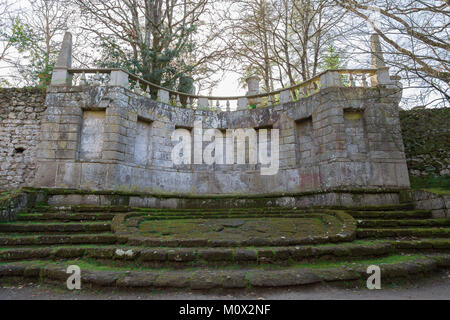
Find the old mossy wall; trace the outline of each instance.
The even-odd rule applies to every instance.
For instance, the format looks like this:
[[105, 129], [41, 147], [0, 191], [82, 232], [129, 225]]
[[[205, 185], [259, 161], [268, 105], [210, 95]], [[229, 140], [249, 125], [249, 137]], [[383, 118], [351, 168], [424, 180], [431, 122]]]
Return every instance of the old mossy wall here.
[[409, 171], [412, 178], [432, 176], [442, 181], [448, 180], [450, 172], [450, 166], [449, 162], [450, 156], [450, 108], [442, 108], [438, 109], [422, 109], [404, 110], [400, 112], [401, 125], [407, 160]]
[[4, 190], [21, 187], [29, 184], [34, 178], [36, 166], [36, 154], [39, 141], [42, 117], [46, 109], [45, 104], [45, 92], [41, 89], [29, 89], [25, 88], [21, 89], [14, 88], [0, 89], [0, 190]]

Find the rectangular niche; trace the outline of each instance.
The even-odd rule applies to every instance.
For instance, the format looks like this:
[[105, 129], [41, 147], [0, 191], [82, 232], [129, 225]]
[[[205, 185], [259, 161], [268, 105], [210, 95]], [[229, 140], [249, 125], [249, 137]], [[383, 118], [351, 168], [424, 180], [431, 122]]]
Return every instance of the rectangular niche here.
[[142, 166], [148, 166], [151, 164], [152, 156], [152, 122], [140, 120], [138, 119], [137, 123], [136, 132], [136, 136], [134, 152], [134, 160], [135, 164]]
[[365, 157], [367, 153], [366, 137], [365, 133], [363, 112], [353, 111], [345, 111], [344, 113], [346, 144], [347, 157], [351, 159], [361, 159]]
[[297, 164], [299, 165], [311, 163], [314, 161], [315, 152], [314, 149], [314, 133], [313, 126], [312, 117], [308, 117], [310, 118], [302, 119], [296, 122], [296, 138], [297, 146], [296, 151], [297, 157]]
[[103, 143], [104, 138], [105, 116], [105, 111], [83, 111], [83, 122], [81, 131], [80, 144], [80, 159], [101, 159], [102, 155]]
[[[194, 141], [194, 128], [185, 126], [175, 126], [175, 130], [179, 130], [180, 129], [189, 131], [189, 132], [191, 139], [191, 151], [190, 149], [191, 155], [190, 164], [194, 164], [195, 159], [194, 158], [194, 152], [195, 148]], [[203, 143], [201, 140], [201, 148], [203, 151]], [[184, 165], [184, 164], [179, 166], [177, 166], [182, 168]], [[173, 145], [178, 144], [178, 141]]]

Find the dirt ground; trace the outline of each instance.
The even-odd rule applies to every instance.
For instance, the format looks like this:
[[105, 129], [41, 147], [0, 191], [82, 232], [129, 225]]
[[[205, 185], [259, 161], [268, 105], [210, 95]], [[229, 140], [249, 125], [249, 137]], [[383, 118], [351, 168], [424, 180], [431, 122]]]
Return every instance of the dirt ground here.
[[416, 300], [420, 299], [429, 300], [450, 300], [450, 271], [444, 271], [427, 278], [414, 281], [408, 280], [401, 280], [390, 282], [378, 290], [372, 291], [356, 284], [344, 283], [337, 285], [321, 285], [305, 286], [297, 288], [255, 289], [240, 291], [213, 291], [203, 292], [197, 291], [139, 290], [127, 291], [121, 290], [85, 288], [76, 292], [70, 292], [62, 286], [55, 286], [45, 285], [34, 282], [15, 281], [10, 279], [0, 279], [0, 300], [220, 300], [224, 299], [229, 300], [339, 300]]

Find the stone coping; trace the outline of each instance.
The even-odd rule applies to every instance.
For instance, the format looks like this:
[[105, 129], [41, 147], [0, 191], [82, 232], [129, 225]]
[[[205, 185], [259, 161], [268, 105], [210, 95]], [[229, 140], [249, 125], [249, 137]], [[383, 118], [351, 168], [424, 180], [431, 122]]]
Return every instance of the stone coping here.
[[[73, 194], [82, 195], [109, 195], [132, 196], [154, 197], [165, 198], [175, 198], [198, 199], [225, 199], [229, 198], [248, 199], [268, 198], [291, 197], [311, 195], [333, 193], [369, 194], [401, 193], [410, 191], [410, 189], [400, 188], [396, 188], [358, 189], [354, 188], [348, 189], [343, 188], [339, 189], [334, 189], [310, 191], [303, 192], [285, 193], [253, 194], [243, 195], [245, 194], [201, 194], [197, 195], [193, 194], [177, 193], [145, 192], [134, 191], [98, 190], [93, 191], [89, 190], [73, 189], [62, 189], [54, 188], [50, 189], [43, 188], [34, 190], [41, 190], [45, 191], [50, 195], [69, 195]], [[33, 188], [24, 188], [24, 190], [33, 190]]]

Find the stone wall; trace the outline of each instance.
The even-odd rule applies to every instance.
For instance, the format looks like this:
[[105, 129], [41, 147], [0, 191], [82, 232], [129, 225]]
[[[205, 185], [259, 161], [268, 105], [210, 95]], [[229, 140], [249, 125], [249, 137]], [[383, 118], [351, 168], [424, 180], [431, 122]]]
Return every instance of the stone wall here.
[[450, 175], [450, 128], [449, 124], [450, 114], [450, 108], [443, 108], [439, 109], [422, 109], [404, 110], [400, 111], [400, 116], [403, 135], [408, 166], [411, 176], [419, 177], [428, 175], [441, 176]]
[[0, 190], [4, 190], [18, 187], [30, 184], [33, 181], [36, 168], [36, 156], [40, 133], [40, 124], [45, 108], [45, 92], [39, 89], [0, 89]]
[[[191, 194], [257, 194], [352, 189], [409, 188], [409, 182], [398, 115], [398, 95], [395, 89], [381, 88], [328, 88], [301, 100], [270, 107], [232, 112], [203, 111], [173, 107], [144, 97], [121, 87], [68, 87], [60, 86], [48, 88], [46, 103], [47, 107], [42, 123], [41, 140], [38, 156], [38, 171], [34, 185], [38, 187], [155, 192], [167, 192]], [[228, 129], [253, 128], [267, 128], [280, 129], [280, 169], [277, 175], [269, 176], [261, 175], [260, 165], [248, 164], [242, 165], [189, 165], [173, 166], [171, 159], [171, 153], [175, 143], [171, 141], [171, 135], [176, 128], [184, 128], [192, 132], [195, 121], [201, 121], [204, 129], [213, 128], [224, 132]]]
[[434, 218], [450, 218], [450, 196], [448, 195], [438, 194], [425, 191], [414, 191], [413, 196], [415, 203], [417, 209], [427, 210], [431, 210]]
[[15, 189], [7, 192], [0, 193], [0, 222], [4, 222], [15, 221], [18, 213], [27, 209], [33, 208], [36, 204], [46, 202], [47, 200], [47, 193], [44, 191], [38, 191], [30, 189], [22, 190], [24, 189]]

